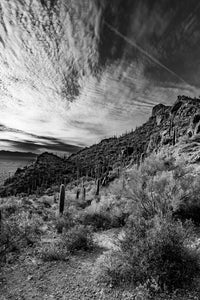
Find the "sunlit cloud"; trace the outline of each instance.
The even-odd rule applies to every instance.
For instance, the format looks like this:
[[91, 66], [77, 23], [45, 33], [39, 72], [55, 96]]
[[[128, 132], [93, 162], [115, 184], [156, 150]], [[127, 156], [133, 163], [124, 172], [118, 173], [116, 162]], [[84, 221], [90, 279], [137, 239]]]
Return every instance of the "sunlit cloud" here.
[[0, 149], [4, 149], [40, 152], [45, 150], [75, 152], [81, 147], [88, 146], [106, 137], [118, 135], [143, 123], [149, 118], [153, 106], [159, 103], [172, 104], [180, 93], [192, 96], [199, 96], [200, 92], [197, 78], [194, 74], [200, 75], [199, 64], [192, 61], [200, 62], [198, 30], [199, 20], [199, 4], [194, 0], [185, 8], [175, 3], [173, 10], [167, 10], [168, 0], [164, 5], [159, 1], [155, 1], [155, 6], [151, 9], [147, 1], [127, 1], [126, 6], [120, 1], [103, 0], [100, 5], [99, 1], [60, 0], [54, 1], [26, 0], [22, 1], [2, 0], [0, 4], [1, 11], [0, 34], [0, 124]]

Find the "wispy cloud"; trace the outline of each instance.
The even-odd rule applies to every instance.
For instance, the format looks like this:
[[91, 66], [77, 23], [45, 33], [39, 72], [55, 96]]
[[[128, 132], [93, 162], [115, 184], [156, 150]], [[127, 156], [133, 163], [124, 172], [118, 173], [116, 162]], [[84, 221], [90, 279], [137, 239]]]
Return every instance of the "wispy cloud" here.
[[45, 149], [56, 151], [60, 150], [74, 152], [81, 147], [89, 145], [105, 137], [115, 134], [119, 134], [136, 126], [146, 121], [150, 114], [152, 107], [158, 103], [171, 104], [175, 101], [178, 94], [184, 94], [195, 96], [200, 95], [200, 87], [198, 80], [200, 73], [199, 64], [200, 60], [199, 31], [199, 4], [193, 0], [185, 6], [169, 1], [154, 1], [154, 5], [149, 5], [150, 1], [134, 1], [112, 0], [96, 1], [63, 0], [53, 1], [28, 0], [22, 1], [2, 0], [0, 4], [1, 17], [0, 28], [0, 148], [27, 150], [39, 152]]

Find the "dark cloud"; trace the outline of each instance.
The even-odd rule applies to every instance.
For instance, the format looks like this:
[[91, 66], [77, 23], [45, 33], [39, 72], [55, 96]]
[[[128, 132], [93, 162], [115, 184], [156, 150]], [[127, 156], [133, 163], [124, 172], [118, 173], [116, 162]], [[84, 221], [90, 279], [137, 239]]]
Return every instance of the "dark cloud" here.
[[[151, 60], [145, 52], [158, 60], [162, 64], [190, 83], [200, 86], [197, 75], [192, 76], [192, 74], [199, 74], [200, 70], [199, 66], [200, 58], [200, 42], [199, 38], [200, 24], [200, 6], [199, 1], [195, 0], [187, 1], [177, 1], [167, 0], [163, 1], [157, 0], [129, 0], [125, 1], [121, 0], [104, 0], [102, 5], [102, 20], [100, 32], [100, 42], [99, 49], [101, 62], [104, 64], [108, 61], [110, 63], [118, 59], [125, 58], [130, 61], [135, 60], [143, 61], [146, 76], [150, 79], [154, 78], [156, 81], [169, 80], [177, 81], [177, 78]], [[129, 39], [133, 44], [128, 43], [122, 36]], [[134, 44], [138, 45], [144, 52], [140, 51]], [[117, 30], [121, 35], [116, 34]]]
[[[60, 141], [57, 141], [57, 142], [53, 144], [48, 142], [39, 144], [41, 143], [37, 142], [37, 143], [30, 141], [27, 140], [23, 141], [16, 141], [4, 139], [1, 139], [0, 141], [7, 143], [10, 147], [12, 149], [27, 151], [36, 152], [40, 152], [45, 150], [45, 149], [51, 152], [58, 151], [72, 153], [74, 153], [82, 149], [83, 148], [74, 145], [66, 144]], [[54, 138], [51, 142], [55, 142]], [[50, 138], [49, 141], [50, 142]]]
[[[7, 143], [13, 147], [20, 150], [29, 151], [39, 151], [42, 149], [46, 149], [50, 151], [62, 151], [72, 153], [79, 151], [84, 145], [80, 143], [78, 143], [75, 145], [66, 143], [56, 138], [52, 137], [35, 135], [36, 134], [31, 134], [21, 130], [17, 130], [13, 128], [8, 128], [0, 123], [0, 131], [16, 133], [19, 133], [24, 135], [24, 140], [20, 141], [16, 141], [11, 139], [5, 139], [0, 137], [0, 142], [4, 142]], [[36, 141], [32, 141], [33, 137]], [[29, 139], [26, 138], [28, 137]]]

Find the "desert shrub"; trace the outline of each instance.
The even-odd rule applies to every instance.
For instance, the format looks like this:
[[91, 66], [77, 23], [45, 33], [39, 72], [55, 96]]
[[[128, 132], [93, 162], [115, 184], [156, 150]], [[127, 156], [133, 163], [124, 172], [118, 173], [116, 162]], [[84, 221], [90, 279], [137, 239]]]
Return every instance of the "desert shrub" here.
[[20, 201], [16, 200], [18, 199], [12, 198], [10, 198], [5, 201], [7, 202], [3, 201], [0, 205], [0, 209], [3, 213], [5, 219], [6, 217], [6, 219], [10, 217], [10, 216], [18, 213], [20, 209], [21, 205]]
[[140, 169], [141, 174], [143, 174], [143, 177], [150, 176], [154, 176], [160, 172], [173, 170], [175, 167], [175, 159], [173, 156], [166, 152], [162, 152], [159, 154], [152, 154], [150, 157], [146, 158], [143, 164], [141, 164]]
[[37, 242], [39, 238], [39, 237], [42, 233], [42, 229], [43, 221], [41, 217], [40, 217], [36, 214], [31, 214], [30, 216], [29, 212], [21, 212], [21, 213], [16, 216], [16, 217], [20, 231], [24, 240], [29, 244], [33, 244]]
[[191, 286], [196, 276], [198, 276], [200, 270], [199, 257], [197, 250], [188, 246], [188, 242], [193, 232], [193, 228], [191, 224], [183, 226], [181, 222], [172, 220], [171, 217], [161, 218], [155, 217], [150, 220], [145, 220], [144, 218], [138, 219], [133, 218], [130, 222], [125, 231], [124, 237], [120, 242], [121, 250], [108, 253], [99, 259], [95, 268], [95, 273], [96, 279], [100, 282], [116, 285], [128, 283], [146, 285], [151, 293], [166, 290], [172, 291], [179, 288]]
[[[122, 211], [126, 210], [131, 214], [143, 211], [143, 216], [146, 218], [151, 218], [155, 215], [159, 215], [162, 216], [166, 214], [170, 211], [173, 211], [173, 216], [182, 220], [191, 219], [196, 224], [200, 224], [200, 180], [199, 174], [196, 173], [193, 167], [187, 165], [185, 161], [181, 160], [174, 163], [172, 159], [173, 164], [170, 163], [170, 167], [165, 168], [166, 159], [162, 160], [160, 156], [158, 165], [156, 161], [154, 166], [151, 171], [151, 166], [153, 165], [152, 156], [138, 169], [135, 167], [126, 171], [124, 178], [125, 183], [120, 196], [119, 199], [122, 199], [128, 208], [124, 207]], [[112, 191], [116, 195], [115, 189], [113, 184]]]
[[81, 224], [88, 226], [91, 226], [95, 231], [102, 230], [106, 230], [111, 228], [111, 219], [108, 213], [106, 214], [102, 212], [87, 212], [83, 213], [80, 220]]
[[116, 208], [121, 212], [121, 225], [124, 225], [129, 215], [133, 213], [137, 214], [138, 211], [143, 212], [143, 216], [147, 218], [152, 218], [155, 214], [165, 215], [168, 211], [173, 209], [174, 195], [178, 192], [178, 188], [176, 188], [176, 183], [173, 177], [173, 171], [175, 167], [175, 163], [171, 155], [162, 157], [161, 155], [157, 157], [154, 155], [146, 159], [139, 169], [135, 165], [131, 169], [127, 169], [123, 176], [114, 182], [110, 187], [110, 193], [115, 195], [115, 203], [111, 210], [112, 214]]
[[63, 229], [69, 230], [68, 229], [74, 226], [74, 223], [71, 217], [67, 218], [66, 214], [65, 216], [62, 216], [56, 219], [55, 223], [55, 227], [57, 231], [57, 233], [62, 233]]
[[88, 225], [92, 226], [95, 231], [102, 230], [107, 230], [113, 228], [117, 228], [121, 227], [125, 225], [125, 221], [128, 215], [127, 213], [127, 209], [125, 209], [125, 205], [126, 205], [125, 201], [120, 198], [119, 200], [114, 193], [110, 193], [105, 195], [101, 195], [100, 202], [92, 201], [91, 206], [87, 207], [84, 211], [81, 211], [78, 219], [81, 224]]
[[124, 259], [124, 254], [120, 251], [115, 251], [111, 250], [106, 252], [97, 259], [95, 266], [93, 270], [93, 274], [98, 283], [100, 283], [106, 285], [110, 284], [112, 286], [118, 286], [118, 285], [127, 283], [127, 279], [131, 273], [132, 271], [131, 266], [128, 261]]
[[75, 225], [74, 227], [70, 228], [67, 232], [63, 233], [62, 239], [63, 243], [63, 244], [70, 253], [73, 253], [79, 250], [83, 250], [85, 251], [90, 250], [93, 248], [93, 244], [92, 233], [90, 227], [81, 225]]
[[6, 220], [8, 221], [4, 221], [1, 223], [0, 240], [0, 260], [4, 260], [9, 252], [13, 252], [14, 251], [19, 250], [22, 238], [22, 234], [18, 225], [15, 221], [15, 220], [10, 221]]
[[197, 124], [200, 120], [200, 115], [199, 114], [195, 114], [197, 115], [194, 115], [193, 120], [193, 124]]
[[75, 212], [73, 213], [69, 211], [65, 212], [64, 213], [64, 214], [55, 219], [55, 227], [57, 231], [57, 233], [62, 233], [63, 230], [67, 231], [68, 230], [77, 224], [77, 222]]
[[183, 221], [187, 219], [191, 219], [195, 224], [200, 225], [200, 181], [199, 174], [194, 171], [193, 167], [182, 164], [179, 164], [172, 172], [174, 183], [174, 188], [177, 192], [173, 194], [173, 205], [174, 217], [181, 219]]
[[67, 247], [64, 247], [62, 243], [51, 243], [53, 244], [44, 245], [40, 248], [39, 252], [39, 256], [42, 260], [47, 261], [67, 261], [69, 258], [69, 253], [66, 248]]
[[188, 166], [186, 162], [182, 161], [175, 162], [173, 158], [169, 155], [164, 157], [160, 156], [153, 156], [147, 159], [139, 168], [133, 167], [124, 172], [123, 177], [115, 181], [110, 187], [110, 191], [115, 196], [115, 200], [111, 207], [109, 207], [109, 212], [116, 208], [128, 214], [124, 219], [126, 224], [124, 237], [122, 241], [119, 240], [120, 250], [111, 251], [105, 254], [98, 259], [94, 271], [97, 281], [108, 284], [114, 285], [125, 284], [141, 285], [144, 290], [148, 290], [150, 294], [164, 292], [168, 291], [170, 294], [177, 289], [181, 289], [190, 288], [194, 282], [195, 278], [199, 276], [200, 267], [197, 249], [189, 246], [194, 235], [194, 228], [191, 222], [182, 223], [179, 219], [184, 219], [200, 220], [199, 177], [192, 168]]
[[15, 215], [12, 214], [9, 218], [5, 218], [5, 216], [3, 213], [3, 219], [1, 224], [0, 237], [0, 257], [4, 259], [9, 252], [24, 250], [23, 249], [28, 246], [31, 246], [37, 242], [41, 233], [40, 226], [43, 224], [41, 219], [35, 215], [30, 216], [28, 212], [19, 212]]

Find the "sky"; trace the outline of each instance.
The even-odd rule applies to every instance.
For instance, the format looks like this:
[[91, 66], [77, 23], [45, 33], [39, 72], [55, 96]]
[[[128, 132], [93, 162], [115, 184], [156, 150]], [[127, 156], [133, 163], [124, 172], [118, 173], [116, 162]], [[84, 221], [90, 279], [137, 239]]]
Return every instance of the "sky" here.
[[200, 2], [195, 0], [53, 0], [0, 0], [0, 150], [4, 150], [40, 153], [44, 151], [72, 153], [98, 142], [102, 139], [115, 135], [119, 135], [142, 124], [150, 117], [153, 106], [159, 103], [171, 105], [176, 101], [178, 95], [186, 95], [194, 97], [200, 97]]

